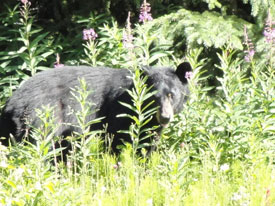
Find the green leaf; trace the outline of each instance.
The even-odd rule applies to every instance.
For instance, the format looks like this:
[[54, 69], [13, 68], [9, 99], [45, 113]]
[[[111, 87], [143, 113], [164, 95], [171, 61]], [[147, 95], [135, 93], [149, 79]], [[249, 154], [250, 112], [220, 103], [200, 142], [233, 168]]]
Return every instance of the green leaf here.
[[41, 34], [37, 36], [34, 40], [32, 40], [30, 44], [30, 48], [35, 47], [36, 47], [41, 40], [45, 40], [43, 39], [50, 33], [47, 32], [42, 34]]

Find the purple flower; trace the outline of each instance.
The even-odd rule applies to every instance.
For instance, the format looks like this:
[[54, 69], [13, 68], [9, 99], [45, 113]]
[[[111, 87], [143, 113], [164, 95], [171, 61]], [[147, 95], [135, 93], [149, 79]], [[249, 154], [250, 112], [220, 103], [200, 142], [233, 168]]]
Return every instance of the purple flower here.
[[31, 6], [31, 2], [28, 0], [21, 0], [21, 3], [25, 4], [23, 5], [26, 6]]
[[251, 60], [252, 60], [255, 53], [255, 52], [252, 48], [252, 50], [245, 51], [246, 54], [244, 58], [246, 62], [251, 62]]
[[191, 71], [185, 73], [185, 77], [188, 81], [189, 80], [192, 78], [193, 74], [193, 72]]
[[120, 162], [116, 163], [118, 164], [113, 165], [114, 170], [115, 169], [119, 169], [122, 165], [122, 163]]
[[153, 20], [152, 16], [150, 12], [151, 10], [150, 4], [145, 1], [147, 0], [144, 0], [143, 4], [141, 6], [140, 10], [139, 21], [144, 23], [148, 21], [152, 21]]
[[27, 7], [31, 6], [31, 2], [28, 0], [21, 0], [21, 3], [24, 4], [24, 8], [25, 7], [29, 6]]
[[266, 38], [266, 41], [269, 42], [273, 40], [274, 38], [275, 40], [275, 29], [266, 30], [266, 28], [263, 33]]
[[122, 39], [124, 48], [128, 49], [129, 48], [133, 48], [133, 43], [132, 45], [133, 37], [130, 33], [127, 33], [127, 31], [123, 31], [123, 41]]
[[64, 67], [64, 64], [59, 64], [55, 63], [54, 66], [54, 68], [57, 68]]
[[251, 40], [249, 39], [247, 31], [247, 27], [245, 25], [244, 28], [244, 44], [245, 44], [247, 48], [248, 49], [243, 52], [247, 54], [245, 56], [244, 58], [246, 62], [251, 62], [253, 58], [255, 53], [254, 46]]
[[186, 146], [184, 142], [183, 141], [180, 145], [180, 148], [184, 148]]
[[22, 0], [20, 1], [24, 4], [27, 4], [28, 2], [28, 0]]
[[83, 40], [95, 40], [98, 36], [94, 29], [92, 28], [88, 29], [84, 29], [83, 32]]

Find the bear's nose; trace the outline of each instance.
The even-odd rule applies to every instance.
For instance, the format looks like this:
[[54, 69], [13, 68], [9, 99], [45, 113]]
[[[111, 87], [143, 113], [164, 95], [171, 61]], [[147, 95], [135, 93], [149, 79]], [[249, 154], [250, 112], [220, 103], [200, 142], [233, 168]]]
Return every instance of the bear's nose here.
[[160, 123], [166, 125], [164, 124], [168, 124], [170, 122], [171, 118], [169, 115], [160, 115]]

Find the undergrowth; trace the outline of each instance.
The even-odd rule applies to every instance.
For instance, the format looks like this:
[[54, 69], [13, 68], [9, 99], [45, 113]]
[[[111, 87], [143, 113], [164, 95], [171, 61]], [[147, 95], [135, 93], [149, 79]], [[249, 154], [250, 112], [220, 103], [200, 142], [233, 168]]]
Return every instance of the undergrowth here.
[[[0, 145], [0, 205], [125, 205], [174, 205], [230, 205], [235, 206], [244, 205], [267, 206], [275, 204], [275, 169], [274, 165], [275, 113], [274, 39], [271, 34], [266, 41], [261, 43], [266, 45], [267, 50], [262, 50], [252, 45], [252, 40], [247, 41], [246, 61], [241, 58], [240, 51], [232, 49], [230, 45], [221, 48], [217, 56], [219, 60], [215, 66], [223, 75], [214, 77], [219, 83], [214, 93], [212, 87], [207, 86], [208, 77], [204, 68], [208, 60], [199, 58], [203, 48], [189, 50], [185, 57], [192, 65], [193, 75], [189, 81], [190, 89], [190, 98], [184, 109], [164, 132], [159, 144], [159, 148], [148, 157], [136, 155], [135, 151], [142, 146], [139, 142], [140, 126], [144, 123], [137, 117], [145, 112], [136, 109], [137, 118], [128, 116], [138, 121], [127, 132], [133, 135], [134, 144], [125, 146], [121, 153], [116, 156], [110, 153], [108, 148], [104, 148], [102, 140], [110, 137], [103, 131], [89, 131], [89, 126], [101, 119], [90, 122], [86, 120], [87, 115], [95, 111], [90, 110], [91, 104], [85, 100], [90, 91], [87, 91], [85, 82], [80, 79], [80, 87], [72, 89], [75, 98], [81, 106], [81, 111], [72, 111], [77, 117], [79, 132], [66, 139], [73, 145], [66, 165], [57, 160], [64, 149], [55, 147], [55, 143], [61, 140], [53, 134], [59, 126], [54, 123], [53, 109], [46, 106], [36, 112], [42, 123], [40, 128], [34, 128], [31, 137], [34, 143], [23, 142], [7, 147]], [[161, 52], [165, 45], [151, 48], [157, 35], [142, 31], [141, 27], [137, 25], [135, 33], [127, 42], [129, 47], [123, 47], [122, 32], [115, 23], [113, 28], [106, 25], [100, 28], [100, 38], [84, 42], [80, 62], [100, 65], [106, 60], [109, 65], [135, 66], [140, 62], [152, 64], [178, 63], [183, 60], [176, 58], [171, 51]], [[51, 38], [46, 33], [42, 35], [40, 29], [32, 30], [32, 19], [21, 18], [20, 28], [16, 34], [22, 36], [16, 40], [21, 42], [20, 52], [1, 52], [1, 74], [14, 74], [0, 80], [2, 105], [11, 92], [21, 81], [42, 68], [42, 63], [53, 50], [46, 51], [46, 44], [53, 49]], [[152, 92], [143, 87], [138, 71], [133, 76], [136, 82], [135, 90], [128, 92], [139, 105], [143, 103], [139, 91]], [[253, 54], [252, 49], [261, 50], [261, 54]], [[13, 14], [20, 18], [18, 11]], [[275, 27], [271, 23], [271, 31]], [[28, 9], [27, 5], [21, 9]], [[62, 66], [58, 60], [57, 65]]]

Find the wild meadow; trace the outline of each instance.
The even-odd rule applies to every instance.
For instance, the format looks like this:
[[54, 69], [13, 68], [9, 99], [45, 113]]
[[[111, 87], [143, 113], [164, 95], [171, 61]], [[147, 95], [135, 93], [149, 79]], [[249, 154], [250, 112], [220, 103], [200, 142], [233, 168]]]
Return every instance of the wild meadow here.
[[[57, 128], [51, 106], [37, 109], [37, 115], [43, 123], [39, 128], [34, 128], [30, 135], [36, 140], [34, 144], [28, 142], [14, 143], [7, 147], [0, 144], [0, 205], [6, 206], [41, 205], [58, 205], [63, 206], [90, 205], [107, 206], [111, 205], [128, 206], [183, 206], [268, 206], [275, 205], [275, 8], [273, 1], [267, 1], [270, 5], [262, 4], [262, 10], [257, 10], [257, 2], [243, 1], [251, 4], [254, 17], [257, 21], [253, 24], [232, 16], [221, 18], [216, 12], [211, 13], [211, 8], [219, 8], [219, 1], [207, 1], [210, 10], [204, 13], [192, 12], [182, 8], [170, 13], [154, 18], [149, 2], [141, 2], [138, 19], [133, 21], [131, 12], [127, 13], [127, 19], [123, 25], [118, 24], [116, 20], [105, 14], [92, 13], [88, 18], [74, 17], [75, 27], [68, 29], [71, 35], [60, 35], [40, 25], [34, 5], [28, 0], [22, 0], [12, 7], [7, 5], [0, 16], [0, 108], [2, 109], [14, 90], [23, 82], [38, 72], [48, 69], [57, 69], [65, 65], [84, 65], [134, 69], [144, 65], [168, 65], [175, 66], [183, 61], [189, 61], [194, 71], [189, 76], [190, 97], [181, 113], [175, 116], [173, 121], [163, 132], [157, 150], [148, 156], [143, 148], [139, 154], [135, 151], [140, 147], [138, 138], [143, 116], [138, 107], [132, 108], [136, 112], [135, 123], [128, 131], [133, 137], [133, 144], [122, 145], [121, 154], [113, 154], [108, 145], [111, 135], [104, 132], [89, 131], [89, 126], [94, 123], [86, 120], [87, 115], [92, 112], [90, 108], [91, 102], [86, 101], [88, 93], [85, 82], [81, 81], [79, 87], [71, 89], [82, 109], [74, 112], [82, 132], [71, 135], [68, 139], [73, 146], [66, 162], [57, 160], [63, 150], [53, 148], [54, 142], [61, 140], [54, 135]], [[144, 92], [151, 93], [144, 86], [143, 79], [136, 73], [134, 90], [130, 92], [135, 104], [142, 104]], [[181, 46], [181, 40], [186, 47]]]

